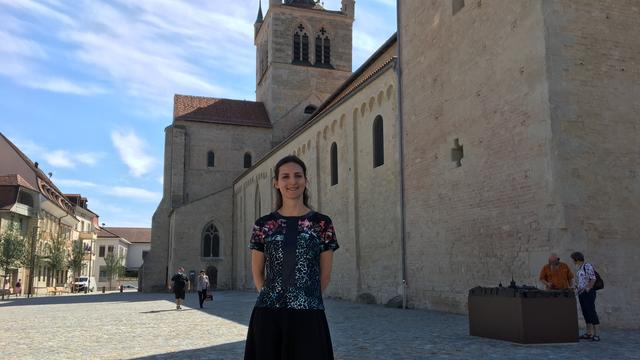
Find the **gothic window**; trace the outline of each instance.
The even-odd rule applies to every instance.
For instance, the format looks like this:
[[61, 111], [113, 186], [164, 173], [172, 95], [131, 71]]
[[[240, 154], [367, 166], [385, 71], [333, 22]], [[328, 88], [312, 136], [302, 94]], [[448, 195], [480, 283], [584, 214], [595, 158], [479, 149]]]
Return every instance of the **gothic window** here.
[[207, 167], [215, 167], [215, 156], [213, 151], [209, 151], [207, 154]]
[[252, 157], [250, 153], [248, 152], [244, 154], [244, 168], [250, 168], [252, 165]]
[[293, 45], [293, 63], [309, 63], [309, 39], [308, 35], [305, 30], [304, 26], [301, 23], [296, 29], [294, 34]]
[[383, 124], [383, 120], [382, 116], [378, 115], [375, 119], [373, 123], [373, 168], [380, 166], [384, 164], [384, 141]]
[[331, 184], [332, 186], [337, 184], [338, 182], [338, 162], [337, 145], [334, 141], [331, 146], [330, 152], [330, 156], [331, 178]]
[[319, 32], [316, 37], [315, 42], [315, 66], [324, 66], [331, 67], [331, 46], [329, 37], [325, 28], [323, 27]]
[[203, 242], [202, 251], [202, 257], [220, 257], [219, 247], [220, 249], [220, 243], [219, 232], [212, 222], [204, 228], [202, 235], [202, 244]]

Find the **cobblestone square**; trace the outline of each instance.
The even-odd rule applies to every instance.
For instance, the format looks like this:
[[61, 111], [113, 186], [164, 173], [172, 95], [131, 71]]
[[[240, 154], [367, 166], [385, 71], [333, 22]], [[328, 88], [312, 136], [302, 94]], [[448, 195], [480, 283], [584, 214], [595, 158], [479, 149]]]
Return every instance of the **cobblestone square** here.
[[[21, 298], [0, 302], [0, 359], [218, 359], [233, 360], [242, 358], [248, 321], [256, 295], [249, 292], [221, 292], [214, 294], [214, 301], [207, 303], [204, 310], [198, 309], [196, 293], [188, 294], [186, 304], [181, 311], [176, 311], [171, 294], [146, 294], [131, 292], [125, 293], [36, 297], [32, 299]], [[547, 345], [522, 345], [468, 336], [467, 316], [419, 310], [400, 310], [328, 299], [326, 305], [336, 359], [399, 359], [533, 359], [552, 358], [575, 359], [640, 359], [640, 331], [603, 330], [601, 343], [586, 342], [575, 344]]]

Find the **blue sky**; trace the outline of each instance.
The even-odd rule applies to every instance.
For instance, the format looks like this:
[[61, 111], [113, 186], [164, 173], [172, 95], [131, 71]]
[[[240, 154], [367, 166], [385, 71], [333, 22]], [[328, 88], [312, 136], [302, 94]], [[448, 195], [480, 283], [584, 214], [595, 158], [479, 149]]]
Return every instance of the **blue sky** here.
[[[162, 195], [162, 181], [164, 128], [172, 122], [172, 102], [174, 93], [238, 99], [255, 100], [255, 59], [253, 41], [253, 23], [256, 19], [258, 0], [191, 0], [187, 1], [151, 0], [0, 0], [0, 131], [17, 145], [46, 172], [53, 172], [53, 181], [66, 193], [80, 193], [89, 199], [89, 206], [107, 226], [150, 226], [152, 215]], [[358, 68], [396, 29], [395, 0], [358, 0], [356, 6], [353, 40], [353, 67]], [[325, 9], [340, 9], [340, 0], [324, 0]], [[263, 11], [268, 9], [268, 0], [263, 0]]]

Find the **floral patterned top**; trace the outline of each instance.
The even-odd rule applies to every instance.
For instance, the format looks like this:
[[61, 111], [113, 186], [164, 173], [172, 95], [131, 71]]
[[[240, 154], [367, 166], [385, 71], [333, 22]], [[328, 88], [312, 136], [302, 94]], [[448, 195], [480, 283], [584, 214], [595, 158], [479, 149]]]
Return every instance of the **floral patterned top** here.
[[595, 271], [593, 265], [589, 263], [584, 263], [581, 268], [577, 271], [576, 276], [577, 282], [576, 287], [579, 294], [585, 290], [586, 290], [588, 283], [593, 280], [596, 280]]
[[250, 241], [250, 249], [264, 252], [266, 273], [264, 286], [259, 295], [255, 307], [295, 309], [313, 309], [320, 310], [324, 309], [321, 292], [320, 277], [320, 253], [329, 250], [336, 251], [339, 247], [331, 219], [326, 215], [313, 211], [304, 215], [291, 217], [283, 216], [277, 212], [259, 218], [255, 223]]

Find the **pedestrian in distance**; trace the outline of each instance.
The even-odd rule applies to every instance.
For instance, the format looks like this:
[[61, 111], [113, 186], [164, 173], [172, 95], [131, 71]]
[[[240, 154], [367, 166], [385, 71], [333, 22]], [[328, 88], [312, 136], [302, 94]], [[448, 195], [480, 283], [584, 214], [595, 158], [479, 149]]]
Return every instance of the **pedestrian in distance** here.
[[21, 279], [19, 279], [15, 285], [14, 290], [16, 297], [21, 296], [22, 288]]
[[575, 287], [578, 297], [583, 317], [586, 323], [587, 332], [579, 337], [582, 339], [596, 341], [600, 341], [600, 337], [597, 335], [596, 326], [600, 324], [597, 312], [595, 307], [596, 293], [594, 286], [597, 280], [596, 271], [592, 264], [586, 262], [583, 254], [579, 252], [575, 252], [570, 255], [577, 269], [576, 276], [576, 283]]
[[328, 360], [334, 358], [330, 334], [323, 303], [322, 294], [329, 284], [334, 250], [338, 248], [334, 227], [329, 217], [311, 209], [308, 201], [306, 165], [297, 156], [286, 156], [276, 164], [273, 185], [276, 190], [276, 204], [275, 211], [256, 220], [250, 240], [253, 279], [259, 294], [251, 316], [245, 348], [244, 360]]
[[210, 287], [209, 279], [204, 270], [201, 270], [198, 276], [197, 281], [197, 289], [199, 298], [199, 302], [200, 308], [203, 308], [204, 301], [206, 300], [209, 287]]
[[182, 310], [181, 304], [182, 305], [185, 299], [185, 292], [189, 281], [187, 276], [184, 273], [184, 268], [179, 267], [176, 274], [171, 278], [172, 284], [171, 288], [175, 295], [176, 303], [176, 310]]

